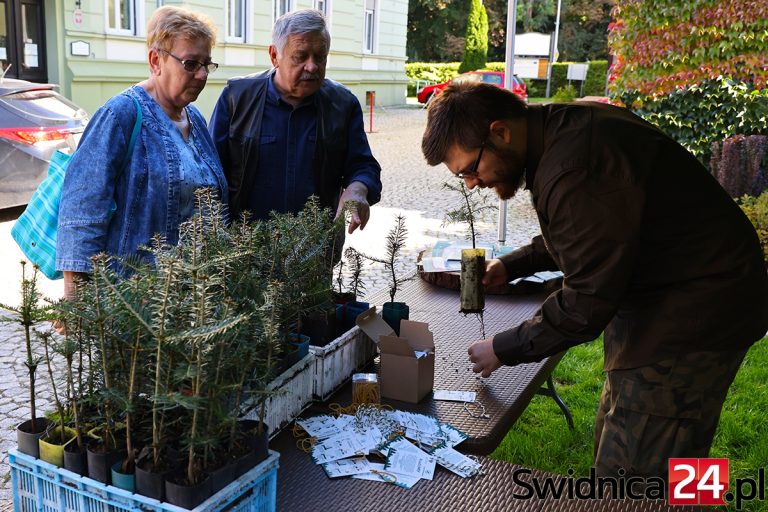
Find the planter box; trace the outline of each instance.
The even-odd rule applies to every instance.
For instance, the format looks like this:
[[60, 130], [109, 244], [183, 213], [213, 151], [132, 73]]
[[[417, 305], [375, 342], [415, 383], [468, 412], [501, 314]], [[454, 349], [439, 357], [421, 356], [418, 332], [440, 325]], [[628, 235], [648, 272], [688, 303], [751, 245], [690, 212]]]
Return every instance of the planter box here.
[[[314, 355], [310, 353], [276, 378], [267, 386], [267, 390], [271, 393], [266, 402], [265, 416], [264, 420], [269, 428], [269, 437], [273, 437], [303, 412], [312, 401], [314, 365]], [[260, 408], [258, 397], [252, 400], [251, 404], [244, 407], [248, 412], [241, 418], [246, 419], [258, 420]]]
[[[11, 472], [14, 512], [143, 512], [150, 511], [187, 512], [185, 509], [110, 486], [57, 467], [11, 449], [8, 454]], [[276, 510], [276, 485], [279, 454], [271, 450], [268, 458], [194, 509], [193, 512], [216, 512], [220, 511], [241, 512], [271, 512]]]
[[376, 357], [376, 344], [356, 325], [334, 341], [323, 347], [310, 346], [310, 353], [315, 356], [314, 367], [313, 394], [314, 399], [324, 401], [356, 372], [368, 365]]

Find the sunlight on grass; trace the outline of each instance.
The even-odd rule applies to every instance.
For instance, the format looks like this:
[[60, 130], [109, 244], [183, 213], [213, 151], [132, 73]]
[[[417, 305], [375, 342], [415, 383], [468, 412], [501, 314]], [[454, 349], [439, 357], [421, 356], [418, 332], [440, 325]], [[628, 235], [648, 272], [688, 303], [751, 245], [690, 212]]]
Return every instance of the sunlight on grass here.
[[[577, 476], [588, 475], [593, 457], [594, 420], [604, 379], [602, 368], [603, 358], [602, 337], [590, 343], [570, 349], [555, 370], [553, 375], [558, 392], [573, 414], [575, 429], [570, 431], [560, 410], [551, 398], [537, 395], [491, 456], [512, 463], [564, 475], [572, 468]], [[729, 459], [731, 490], [735, 485], [735, 478], [758, 478], [758, 469], [768, 466], [768, 360], [768, 336], [754, 345], [748, 353], [730, 390], [724, 406], [710, 456]], [[768, 501], [755, 501], [743, 504], [742, 511], [768, 511]], [[727, 510], [736, 510], [731, 504]]]

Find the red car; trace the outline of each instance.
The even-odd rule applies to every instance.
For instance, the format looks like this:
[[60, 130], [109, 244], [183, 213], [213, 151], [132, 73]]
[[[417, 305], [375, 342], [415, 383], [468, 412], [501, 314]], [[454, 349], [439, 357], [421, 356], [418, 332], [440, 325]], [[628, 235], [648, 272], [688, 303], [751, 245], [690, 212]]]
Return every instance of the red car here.
[[[471, 71], [462, 74], [446, 82], [428, 85], [424, 87], [417, 92], [417, 98], [420, 103], [427, 103], [434, 94], [438, 93], [451, 82], [455, 81], [459, 82], [472, 81], [489, 83], [504, 88], [504, 72], [490, 71]], [[513, 75], [512, 86], [512, 91], [523, 99], [527, 101], [527, 90], [524, 81], [515, 75]]]

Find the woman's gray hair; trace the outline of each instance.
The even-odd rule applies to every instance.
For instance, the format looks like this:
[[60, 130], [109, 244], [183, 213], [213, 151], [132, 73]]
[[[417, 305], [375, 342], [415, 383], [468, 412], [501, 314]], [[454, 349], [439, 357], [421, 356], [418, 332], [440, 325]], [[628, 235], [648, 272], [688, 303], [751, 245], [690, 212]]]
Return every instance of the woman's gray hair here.
[[287, 43], [289, 36], [298, 34], [317, 33], [321, 33], [325, 40], [327, 48], [330, 49], [331, 36], [327, 28], [326, 19], [320, 11], [312, 9], [305, 9], [289, 12], [284, 14], [277, 19], [273, 28], [272, 35], [272, 43], [280, 56]]

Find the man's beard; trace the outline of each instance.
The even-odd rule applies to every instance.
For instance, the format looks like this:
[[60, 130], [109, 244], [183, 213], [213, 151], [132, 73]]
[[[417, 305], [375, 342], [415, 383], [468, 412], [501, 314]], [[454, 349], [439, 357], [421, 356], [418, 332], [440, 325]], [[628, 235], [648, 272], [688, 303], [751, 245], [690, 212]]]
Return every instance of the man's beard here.
[[511, 199], [524, 184], [525, 170], [524, 162], [515, 152], [505, 148], [499, 148], [495, 146], [488, 147], [499, 156], [506, 165], [502, 172], [497, 173], [497, 182], [492, 185], [499, 198], [503, 200]]

